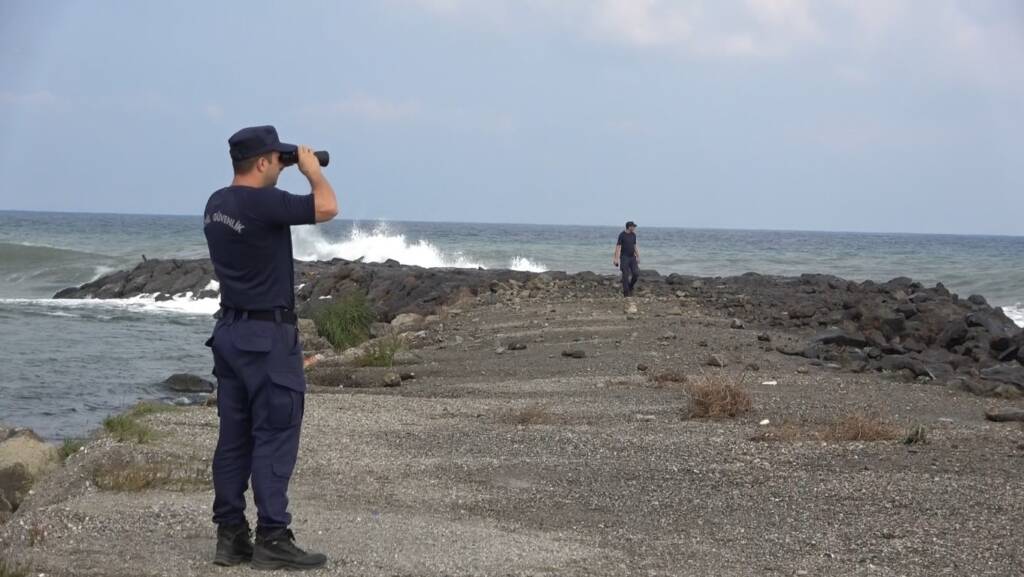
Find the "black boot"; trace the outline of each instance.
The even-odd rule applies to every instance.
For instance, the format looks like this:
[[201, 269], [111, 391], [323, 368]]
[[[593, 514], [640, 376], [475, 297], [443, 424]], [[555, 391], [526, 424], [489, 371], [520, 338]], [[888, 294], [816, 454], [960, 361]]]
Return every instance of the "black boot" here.
[[251, 560], [253, 553], [253, 545], [251, 539], [251, 532], [247, 523], [233, 525], [218, 525], [216, 553], [214, 563], [220, 566], [233, 566]]
[[288, 529], [279, 529], [264, 535], [258, 532], [251, 566], [255, 569], [268, 570], [281, 569], [304, 570], [320, 568], [326, 563], [327, 557], [320, 553], [307, 553], [296, 545], [292, 531]]

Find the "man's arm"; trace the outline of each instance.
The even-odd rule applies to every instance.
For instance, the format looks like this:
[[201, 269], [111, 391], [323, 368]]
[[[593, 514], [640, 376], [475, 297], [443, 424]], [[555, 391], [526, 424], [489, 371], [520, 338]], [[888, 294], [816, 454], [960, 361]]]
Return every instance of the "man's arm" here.
[[331, 220], [338, 214], [338, 206], [335, 191], [322, 172], [318, 161], [310, 147], [302, 145], [298, 147], [298, 167], [301, 173], [308, 178], [311, 188], [311, 193], [314, 197], [315, 221], [319, 223]]
[[613, 256], [613, 265], [618, 266], [620, 261], [621, 248], [621, 244], [616, 244]]

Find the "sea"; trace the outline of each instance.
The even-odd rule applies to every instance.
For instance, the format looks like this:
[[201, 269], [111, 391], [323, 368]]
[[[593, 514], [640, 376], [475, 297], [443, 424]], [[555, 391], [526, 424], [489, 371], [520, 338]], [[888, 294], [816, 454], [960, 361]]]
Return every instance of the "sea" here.
[[[144, 258], [198, 258], [208, 256], [200, 216], [167, 216], [0, 211], [0, 423], [31, 428], [50, 441], [87, 436], [108, 416], [145, 399], [173, 401], [174, 397], [159, 384], [171, 374], [185, 372], [209, 377], [213, 360], [203, 343], [212, 329], [217, 299], [193, 299], [190, 294], [159, 303], [150, 297], [115, 300], [61, 300], [50, 298], [60, 289], [79, 285], [116, 270], [133, 267]], [[939, 282], [960, 295], [981, 294], [1024, 327], [1024, 236], [984, 236], [673, 228], [640, 226], [637, 231], [642, 268], [704, 276], [725, 276], [752, 272], [792, 276], [808, 273], [830, 273], [847, 279], [884, 281], [904, 275], [931, 286]], [[294, 254], [300, 260], [351, 259], [379, 262], [389, 259], [424, 267], [458, 267], [618, 274], [611, 261], [618, 227], [421, 222], [342, 221], [292, 228]]]

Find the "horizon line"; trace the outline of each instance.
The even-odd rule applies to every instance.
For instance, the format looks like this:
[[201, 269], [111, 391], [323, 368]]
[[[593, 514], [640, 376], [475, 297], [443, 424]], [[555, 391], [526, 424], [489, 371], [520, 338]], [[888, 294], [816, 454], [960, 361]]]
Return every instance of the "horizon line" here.
[[[686, 226], [638, 225], [638, 231], [648, 228], [655, 229], [668, 229], [702, 231], [771, 232], [852, 234], [875, 235], [949, 236], [958, 237], [989, 237], [1024, 238], [1024, 234], [974, 233], [924, 232], [889, 231], [843, 230], [806, 229], [792, 228], [745, 228]], [[600, 227], [619, 228], [623, 225], [612, 224], [543, 223], [480, 221], [414, 220], [376, 218], [341, 218], [336, 220], [355, 222], [446, 224], [494, 225], [573, 227]], [[201, 218], [199, 214], [183, 214], [152, 213], [91, 211], [63, 211], [20, 209], [0, 209], [0, 213], [21, 213], [44, 214], [121, 216], [180, 217]], [[316, 223], [320, 225], [327, 223]]]

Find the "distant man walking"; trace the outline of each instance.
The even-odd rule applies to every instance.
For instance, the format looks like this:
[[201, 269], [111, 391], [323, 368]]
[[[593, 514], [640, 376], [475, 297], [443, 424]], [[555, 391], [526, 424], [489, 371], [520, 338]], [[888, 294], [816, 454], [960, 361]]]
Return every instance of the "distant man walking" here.
[[[303, 371], [303, 358], [296, 325], [293, 259], [290, 226], [325, 222], [337, 216], [337, 200], [333, 188], [321, 172], [319, 163], [310, 147], [281, 143], [273, 126], [244, 127], [228, 139], [234, 174], [232, 184], [211, 194], [204, 212], [204, 231], [221, 292], [221, 315], [207, 344], [212, 347], [217, 388], [219, 436], [212, 464], [215, 495], [212, 520], [218, 525], [215, 565], [230, 566], [251, 560], [255, 569], [315, 569], [327, 563], [325, 554], [305, 552], [296, 545], [290, 528], [287, 489], [296, 463], [306, 387]], [[278, 176], [289, 165], [282, 162], [281, 153], [297, 154], [298, 170], [309, 180], [311, 195], [298, 196], [276, 188]], [[244, 512], [250, 476], [258, 515], [255, 548]]]
[[615, 248], [613, 259], [613, 266], [620, 267], [623, 292], [624, 297], [632, 296], [635, 285], [639, 277], [639, 256], [635, 231], [637, 226], [632, 220], [625, 223], [625, 230], [620, 233]]

